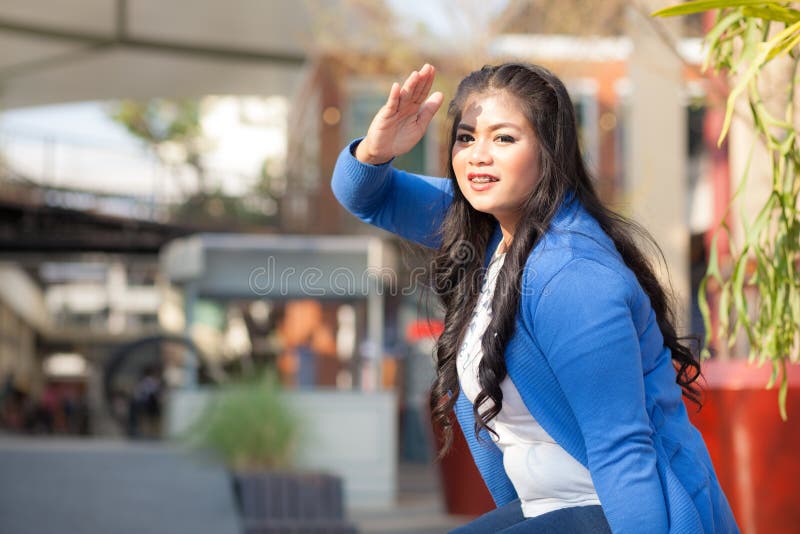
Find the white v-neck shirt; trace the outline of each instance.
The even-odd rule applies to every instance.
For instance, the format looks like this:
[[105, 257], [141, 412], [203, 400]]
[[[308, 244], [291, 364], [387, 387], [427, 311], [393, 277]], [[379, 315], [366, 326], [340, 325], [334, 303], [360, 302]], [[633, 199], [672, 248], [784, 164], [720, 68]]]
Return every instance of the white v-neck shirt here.
[[[503, 395], [502, 409], [488, 424], [498, 435], [489, 435], [502, 451], [504, 467], [521, 501], [522, 510], [525, 517], [533, 517], [566, 507], [596, 505], [600, 504], [588, 470], [553, 440], [529, 412], [513, 383], [507, 376], [500, 384]], [[457, 369], [462, 391], [473, 404], [481, 389], [478, 379], [478, 366], [483, 355], [481, 339], [491, 319], [491, 303], [500, 270], [505, 259], [505, 253], [500, 252], [501, 243], [491, 260], [482, 285], [481, 292], [457, 358]], [[484, 412], [492, 405], [489, 399], [480, 410]], [[471, 428], [463, 431], [473, 432]]]

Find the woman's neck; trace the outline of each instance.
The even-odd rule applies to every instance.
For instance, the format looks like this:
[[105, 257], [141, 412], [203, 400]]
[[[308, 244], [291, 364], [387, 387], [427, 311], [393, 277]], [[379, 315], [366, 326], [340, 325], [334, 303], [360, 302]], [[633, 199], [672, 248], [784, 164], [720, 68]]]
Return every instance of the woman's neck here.
[[513, 238], [516, 226], [520, 218], [520, 212], [514, 212], [508, 213], [504, 212], [502, 213], [493, 213], [494, 217], [498, 222], [500, 226], [502, 234], [501, 250], [504, 252], [510, 248]]
[[502, 238], [499, 245], [500, 249], [500, 252], [506, 252], [510, 248], [513, 237], [513, 230], [510, 230], [501, 223], [500, 225], [501, 227]]

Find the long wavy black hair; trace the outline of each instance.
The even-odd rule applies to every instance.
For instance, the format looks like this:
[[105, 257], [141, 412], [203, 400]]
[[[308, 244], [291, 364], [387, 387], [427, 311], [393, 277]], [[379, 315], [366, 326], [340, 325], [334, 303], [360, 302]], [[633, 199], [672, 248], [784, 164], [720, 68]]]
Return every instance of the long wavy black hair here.
[[[519, 306], [521, 276], [530, 253], [547, 228], [565, 198], [571, 191], [612, 240], [628, 267], [633, 271], [651, 302], [666, 346], [671, 350], [677, 381], [686, 397], [699, 405], [699, 390], [694, 382], [700, 374], [700, 365], [690, 349], [677, 334], [670, 299], [658, 280], [651, 264], [634, 240], [637, 235], [663, 257], [655, 241], [642, 227], [605, 207], [597, 195], [580, 152], [573, 105], [564, 84], [544, 67], [524, 63], [508, 63], [496, 66], [486, 66], [462, 79], [447, 114], [451, 121], [450, 152], [453, 148], [464, 105], [470, 96], [502, 91], [514, 97], [536, 133], [539, 147], [540, 176], [531, 194], [522, 204], [522, 213], [499, 275], [491, 306], [491, 321], [481, 340], [483, 354], [478, 373], [481, 390], [473, 405], [476, 436], [500, 412], [503, 398], [500, 384], [507, 375], [504, 350], [514, 331], [515, 319]], [[433, 288], [445, 308], [445, 325], [436, 347], [437, 375], [431, 391], [431, 414], [444, 435], [439, 455], [444, 455], [452, 443], [453, 431], [450, 415], [460, 391], [456, 365], [456, 359], [479, 295], [484, 273], [483, 262], [495, 222], [492, 216], [474, 209], [460, 191], [451, 162], [447, 176], [453, 181], [453, 200], [440, 229], [441, 247], [435, 254], [431, 266]]]

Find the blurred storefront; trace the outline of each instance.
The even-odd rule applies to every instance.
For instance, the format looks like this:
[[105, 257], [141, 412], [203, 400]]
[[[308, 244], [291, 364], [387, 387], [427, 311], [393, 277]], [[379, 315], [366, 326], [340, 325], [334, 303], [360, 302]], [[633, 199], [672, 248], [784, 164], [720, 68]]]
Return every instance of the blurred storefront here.
[[119, 344], [157, 332], [160, 301], [156, 255], [161, 242], [186, 232], [182, 229], [153, 223], [87, 213], [41, 204], [32, 192], [16, 188], [12, 202], [6, 194], [0, 223], [3, 261], [0, 267], [0, 383], [2, 387], [2, 428], [12, 431], [45, 434], [116, 434], [120, 431], [107, 421], [106, 408], [101, 400], [101, 375], [108, 355]]

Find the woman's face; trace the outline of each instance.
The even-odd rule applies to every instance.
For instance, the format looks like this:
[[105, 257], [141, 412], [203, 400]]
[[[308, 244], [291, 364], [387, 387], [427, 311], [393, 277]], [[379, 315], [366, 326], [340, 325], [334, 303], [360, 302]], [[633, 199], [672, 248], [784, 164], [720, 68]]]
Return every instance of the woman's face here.
[[457, 130], [455, 143], [452, 150], [452, 164], [460, 190], [472, 207], [479, 211], [493, 215], [500, 223], [503, 228], [512, 234], [520, 217], [523, 203], [531, 194], [539, 178], [539, 148], [535, 131], [521, 110], [516, 98], [504, 91], [471, 95], [466, 101]]

